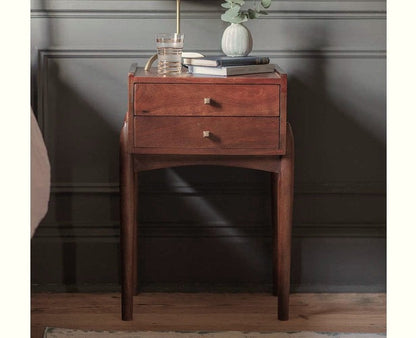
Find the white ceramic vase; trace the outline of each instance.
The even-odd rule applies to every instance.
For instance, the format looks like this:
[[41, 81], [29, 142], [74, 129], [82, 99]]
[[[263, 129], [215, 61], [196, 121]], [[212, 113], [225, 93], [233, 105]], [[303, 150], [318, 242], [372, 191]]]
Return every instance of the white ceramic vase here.
[[239, 23], [237, 24], [231, 23], [225, 30], [222, 37], [222, 44], [221, 42], [222, 50], [225, 55], [233, 57], [234, 56], [247, 56], [251, 52], [253, 44], [252, 37], [250, 32], [243, 24]]

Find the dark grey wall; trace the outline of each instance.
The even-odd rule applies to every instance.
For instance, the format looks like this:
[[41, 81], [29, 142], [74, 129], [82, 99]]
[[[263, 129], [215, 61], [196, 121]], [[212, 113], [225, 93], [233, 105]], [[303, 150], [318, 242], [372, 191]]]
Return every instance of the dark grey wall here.
[[[269, 16], [247, 23], [254, 39], [254, 54], [267, 55], [289, 73], [288, 114], [294, 129], [296, 152], [292, 290], [297, 291], [383, 291], [385, 287], [385, 101], [386, 86], [385, 1], [292, 1], [274, 1]], [[32, 281], [35, 290], [113, 290], [119, 284], [118, 136], [127, 106], [127, 71], [133, 61], [142, 65], [154, 51], [154, 33], [175, 30], [175, 2], [171, 0], [145, 1], [74, 0], [70, 1], [32, 0], [32, 104], [37, 114], [49, 153], [52, 169], [52, 188], [50, 209], [32, 242]], [[271, 284], [271, 232], [269, 175], [262, 172], [232, 168], [210, 167], [186, 167], [144, 173], [140, 179], [140, 266], [142, 286], [146, 289], [220, 289], [267, 290]], [[182, 0], [182, 30], [185, 34], [185, 50], [218, 55], [221, 35], [227, 24], [220, 21], [220, 1], [190, 1]]]

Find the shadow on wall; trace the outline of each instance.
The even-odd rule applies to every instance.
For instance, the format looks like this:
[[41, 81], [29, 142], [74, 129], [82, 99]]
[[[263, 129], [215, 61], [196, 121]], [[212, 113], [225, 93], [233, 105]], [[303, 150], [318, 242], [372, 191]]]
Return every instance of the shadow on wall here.
[[[312, 183], [323, 184], [342, 183], [347, 186], [351, 183], [377, 183], [385, 186], [386, 167], [385, 112], [385, 83], [379, 84], [375, 82], [381, 78], [374, 78], [374, 64], [378, 61], [378, 75], [385, 73], [385, 58], [374, 59], [374, 57], [332, 56], [327, 51], [326, 32], [323, 28], [313, 32], [313, 37], [309, 36], [310, 55], [300, 55], [301, 62], [297, 59], [282, 59], [277, 62], [288, 72], [288, 119], [292, 125], [295, 137], [295, 187]], [[366, 271], [357, 271], [357, 259], [362, 262], [369, 257], [358, 256], [360, 252], [366, 254], [365, 243], [363, 248], [353, 253], [353, 241], [347, 244], [340, 239], [322, 238], [320, 250], [309, 243], [303, 245], [301, 240], [294, 240], [292, 260], [292, 285], [304, 285], [306, 275], [325, 289], [326, 277], [330, 276], [331, 282], [347, 285], [349, 280], [359, 280], [364, 285], [373, 283], [377, 280], [381, 291], [384, 278], [380, 274], [385, 274], [385, 259], [384, 255], [376, 262], [369, 263]], [[295, 189], [294, 214], [294, 223], [301, 225], [311, 216], [321, 218], [322, 222], [307, 224], [313, 228], [327, 225], [326, 215], [316, 216], [314, 211], [306, 209], [308, 203], [299, 203], [300, 199], [306, 197]], [[365, 210], [351, 210], [340, 202], [336, 209], [327, 214], [337, 214], [338, 219], [343, 219], [341, 225], [366, 224], [368, 216]], [[377, 220], [381, 224], [386, 223], [385, 195], [379, 197], [385, 201], [378, 210]], [[358, 193], [350, 195], [358, 206], [367, 197]], [[345, 253], [331, 258], [331, 250], [339, 250], [342, 246]], [[319, 199], [321, 194], [317, 192], [309, 199]], [[359, 238], [356, 242], [371, 243], [365, 238]], [[346, 195], [334, 194], [332, 199], [341, 198]], [[311, 249], [322, 253], [310, 255]], [[339, 222], [334, 219], [332, 225], [337, 226]], [[377, 92], [374, 88], [379, 85], [381, 91]], [[351, 221], [351, 214], [356, 214], [355, 219]], [[322, 260], [310, 260], [318, 257]], [[319, 229], [315, 233], [319, 237]], [[329, 250], [326, 255], [323, 250]], [[344, 67], [340, 67], [341, 61]]]
[[[267, 283], [272, 278], [269, 174], [256, 171], [230, 168], [192, 167], [170, 169], [144, 173], [139, 181], [143, 190], [139, 208], [139, 220], [148, 226], [138, 233], [146, 235], [141, 240], [141, 281], [148, 284], [158, 281], [190, 282]], [[325, 30], [317, 30], [314, 35], [320, 38], [307, 37], [311, 53], [300, 58], [281, 59], [278, 63], [289, 74], [288, 103], [288, 116], [294, 130], [296, 155], [295, 172], [295, 185], [305, 183], [329, 183], [343, 181], [385, 181], [385, 148], [384, 131], [385, 111], [369, 111], [371, 106], [384, 109], [384, 101], [369, 92], [367, 72], [371, 75], [370, 59], [363, 59], [357, 67], [357, 60], [329, 58], [326, 52]], [[103, 97], [86, 96], [79, 86], [70, 82], [52, 57], [48, 62], [48, 94], [46, 140], [51, 161], [53, 182], [72, 185], [86, 178], [99, 177], [98, 183], [118, 182], [118, 140], [124, 114], [123, 108], [115, 114], [120, 124], [108, 120], [108, 111], [97, 105]], [[62, 242], [61, 260], [62, 280], [68, 291], [75, 291], [86, 272], [80, 271], [80, 266], [93, 271], [109, 269], [110, 265], [92, 247], [80, 252], [81, 239], [76, 237], [83, 223], [98, 224], [104, 220], [118, 222], [118, 202], [113, 201], [110, 209], [86, 210], [86, 201], [93, 193], [63, 193], [53, 195], [55, 206], [45, 221], [59, 224], [59, 232]], [[304, 277], [304, 259], [308, 252], [302, 252], [302, 244], [294, 245], [292, 277], [293, 283], [302, 284]], [[294, 223], [302, 223], [310, 212], [304, 204], [300, 205], [295, 194]], [[104, 78], [96, 83], [111, 82], [115, 80], [93, 68], [85, 69], [78, 63], [78, 71], [89, 72], [91, 77], [100, 76]], [[340, 205], [337, 212], [342, 215], [350, 213]], [[311, 265], [321, 266], [327, 262], [309, 261]], [[234, 195], [227, 195], [227, 184], [231, 185]], [[341, 69], [337, 63], [341, 59], [348, 69]], [[380, 220], [384, 220], [385, 210], [380, 210]], [[89, 283], [103, 283], [103, 280], [88, 280]], [[32, 94], [37, 90], [32, 77]], [[245, 185], [259, 189], [244, 190]], [[332, 262], [332, 264], [350, 264], [347, 262]], [[84, 229], [99, 237], [92, 229]], [[155, 192], [155, 187], [160, 186], [160, 193]], [[111, 265], [111, 269], [120, 269], [117, 265]]]
[[295, 135], [296, 157], [296, 182], [376, 181], [385, 181], [385, 81], [381, 84], [376, 82], [381, 78], [376, 76], [385, 73], [385, 59], [376, 59], [372, 56], [346, 55], [331, 54], [327, 40], [328, 33], [324, 26], [320, 26], [305, 36], [309, 40], [304, 43], [311, 51], [289, 59], [283, 58], [277, 62], [288, 72], [288, 119], [292, 124]]
[[[110, 220], [119, 220], [118, 204], [108, 209], [108, 203], [102, 203], [102, 210], [88, 210], [89, 204], [88, 199], [94, 198], [94, 180], [98, 177], [97, 186], [118, 181], [118, 164], [119, 130], [113, 126], [101, 108], [96, 106], [92, 97], [86, 97], [81, 89], [71, 85], [68, 76], [68, 69], [63, 73], [59, 63], [52, 58], [48, 58], [47, 69], [43, 70], [47, 76], [47, 88], [43, 88], [46, 101], [43, 113], [45, 122], [43, 131], [51, 164], [51, 174], [54, 190], [51, 195], [51, 200], [48, 214], [40, 226], [40, 230], [58, 230], [60, 243], [55, 247], [57, 251], [46, 259], [61, 259], [61, 264], [57, 264], [61, 270], [60, 280], [53, 280], [53, 284], [64, 285], [68, 292], [78, 291], [78, 285], [85, 283], [93, 284], [106, 283], [101, 280], [85, 280], [85, 269], [98, 270], [120, 269], [117, 264], [108, 267], [108, 260], [94, 254], [94, 245], [100, 246], [100, 243], [91, 238], [103, 236], [92, 227], [108, 224]], [[94, 67], [83, 69], [84, 65], [76, 64], [75, 66], [80, 72], [88, 71], [91, 77], [98, 79], [106, 75], [97, 73]], [[116, 113], [120, 121], [118, 127], [122, 125], [124, 113]], [[83, 189], [90, 186], [89, 191], [77, 191], [79, 185]], [[32, 263], [32, 268], [48, 269], [43, 265], [35, 267]], [[88, 248], [81, 241], [91, 242]], [[97, 200], [101, 200], [102, 196], [97, 194]], [[36, 272], [31, 275], [41, 275], [43, 273]]]
[[[31, 106], [33, 110], [36, 117], [38, 117], [38, 93], [39, 95], [38, 84], [39, 75], [38, 73], [39, 69], [38, 58], [38, 50], [47, 46], [53, 46], [53, 38], [54, 32], [51, 25], [51, 19], [46, 20], [41, 33], [40, 36], [42, 36], [42, 41], [41, 46], [37, 45], [33, 45], [33, 39], [31, 39], [31, 67], [30, 82], [31, 102]], [[40, 0], [40, 8], [46, 9], [46, 0]], [[36, 34], [32, 29], [31, 31], [32, 38]]]
[[[196, 290], [209, 290], [229, 286], [237, 286], [242, 289], [265, 290], [263, 285], [272, 283], [271, 240], [271, 221], [269, 176], [261, 172], [247, 169], [223, 167], [199, 166], [191, 167], [181, 167], [142, 173], [139, 188], [142, 193], [139, 199], [139, 222], [142, 226], [140, 242], [141, 254], [141, 284], [148, 290], [152, 290], [152, 284], [176, 284], [175, 289], [179, 285], [183, 291]], [[148, 182], [154, 180], [153, 184]]]
[[[325, 29], [313, 33], [317, 38], [308, 37], [311, 52], [294, 59], [277, 61], [289, 74], [288, 105], [288, 115], [294, 129], [296, 158], [295, 171], [295, 185], [314, 184], [326, 186], [335, 183], [378, 183], [382, 186], [385, 182], [385, 97], [382, 92], [374, 91], [372, 75], [374, 62], [382, 61], [377, 67], [384, 71], [384, 59], [376, 60], [372, 57], [338, 56], [327, 52]], [[179, 224], [183, 226], [190, 220], [198, 220], [195, 225], [190, 224], [187, 231], [196, 237], [197, 231], [206, 231], [212, 234], [211, 244], [203, 243], [198, 247], [206, 252], [192, 253], [193, 243], [182, 241], [180, 254], [169, 247], [160, 250], [146, 242], [156, 244], [157, 240], [146, 239], [142, 244], [149, 249], [147, 259], [143, 262], [145, 283], [170, 280], [199, 282], [203, 280], [224, 281], [237, 283], [243, 279], [258, 283], [271, 282], [271, 253], [269, 205], [268, 174], [248, 170], [223, 168], [214, 170], [209, 167], [197, 168], [176, 168], [166, 171], [164, 184], [167, 191], [185, 186], [188, 196], [181, 196], [180, 201], [152, 205], [157, 211], [144, 210], [141, 216], [144, 222], [163, 214], [163, 209]], [[357, 271], [357, 259], [362, 261], [375, 256], [377, 252], [368, 253], [365, 249], [370, 241], [365, 238], [354, 239], [354, 230], [359, 233], [360, 229], [352, 229], [347, 239], [328, 239], [320, 232], [322, 227], [352, 226], [369, 223], [366, 209], [349, 210], [351, 204], [365, 204], [370, 193], [353, 192], [348, 194], [349, 203], [341, 203], [345, 195], [341, 192], [330, 197], [339, 201], [333, 210], [308, 211], [312, 203], [298, 204], [301, 192], [295, 192], [294, 224], [308, 226], [321, 241], [314, 246], [309, 243], [305, 246], [300, 239], [294, 242], [292, 278], [293, 284], [302, 285], [306, 277], [314, 279], [321, 287], [326, 284], [325, 278], [330, 274], [333, 283], [361, 283], [369, 285], [376, 280], [382, 284], [385, 261], [382, 256], [378, 262], [369, 263], [368, 271]], [[229, 182], [234, 182], [234, 194], [236, 184], [241, 184], [240, 196], [232, 196], [244, 206], [232, 203], [219, 193], [224, 182], [216, 184], [223, 176], [229, 177]], [[249, 196], [253, 191], [244, 192], [243, 175], [251, 184], [260, 184], [257, 197]], [[371, 222], [385, 223], [385, 201], [377, 211], [376, 220]], [[203, 187], [211, 185], [216, 195], [195, 187], [194, 183]], [[309, 192], [309, 199], [321, 199], [322, 192]], [[203, 230], [199, 224], [205, 218], [211, 219], [212, 224], [206, 224]], [[168, 219], [161, 217], [161, 222], [165, 224], [164, 230], [170, 232]], [[311, 265], [321, 272], [320, 276], [313, 276]], [[154, 266], [155, 262], [163, 259], [163, 268]], [[314, 220], [308, 222], [306, 215], [314, 215]], [[148, 173], [148, 180], [160, 174]], [[251, 224], [250, 231], [241, 224]], [[321, 254], [311, 254], [311, 247], [316, 253], [321, 249]], [[195, 170], [200, 175], [199, 182], [195, 175]], [[348, 255], [355, 244], [355, 252]], [[315, 215], [319, 211], [324, 211], [322, 215]], [[148, 205], [143, 199], [141, 206]], [[231, 262], [239, 267], [234, 269]], [[182, 265], [180, 258], [185, 256]]]

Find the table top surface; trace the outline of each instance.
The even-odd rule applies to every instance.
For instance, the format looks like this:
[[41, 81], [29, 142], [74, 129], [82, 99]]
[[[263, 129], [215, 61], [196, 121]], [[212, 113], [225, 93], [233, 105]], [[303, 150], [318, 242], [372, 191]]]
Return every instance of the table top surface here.
[[156, 82], [161, 83], [190, 83], [188, 82], [197, 83], [199, 82], [204, 83], [244, 83], [275, 84], [283, 80], [286, 80], [286, 75], [282, 70], [277, 67], [276, 72], [268, 73], [251, 74], [231, 76], [226, 77], [224, 76], [199, 75], [188, 73], [184, 67], [182, 73], [175, 75], [162, 75], [157, 73], [157, 69], [153, 68], [146, 72], [142, 67], [138, 67], [137, 64], [133, 64], [130, 68], [129, 72], [129, 76], [132, 77], [134, 82], [141, 82], [152, 83]]

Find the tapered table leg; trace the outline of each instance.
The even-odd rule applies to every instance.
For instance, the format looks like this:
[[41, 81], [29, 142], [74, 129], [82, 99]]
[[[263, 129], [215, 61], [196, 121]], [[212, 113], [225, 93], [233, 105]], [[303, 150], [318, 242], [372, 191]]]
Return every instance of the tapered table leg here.
[[138, 229], [137, 220], [138, 197], [138, 173], [135, 173], [134, 176], [133, 190], [134, 200], [134, 213], [133, 218], [134, 222], [133, 235], [134, 239], [133, 256], [133, 291], [136, 296], [139, 292], [138, 277], [138, 242], [137, 227]]
[[132, 320], [133, 314], [133, 305], [134, 283], [133, 272], [134, 274], [135, 240], [135, 234], [134, 201], [134, 172], [132, 155], [127, 152], [128, 128], [128, 121], [125, 121], [121, 132], [120, 141], [120, 192], [121, 198], [120, 202], [121, 222], [121, 231], [120, 235], [121, 245], [122, 286], [122, 320]]
[[294, 140], [291, 126], [287, 123], [287, 150], [285, 155], [281, 157], [281, 162], [280, 173], [278, 179], [278, 190], [277, 194], [278, 206], [277, 248], [278, 282], [277, 281], [278, 293], [278, 320], [289, 320], [289, 304], [290, 282], [291, 246], [292, 218], [293, 203], [294, 183]]
[[271, 208], [272, 216], [271, 214], [272, 224], [272, 248], [273, 252], [272, 259], [272, 274], [273, 278], [272, 291], [273, 296], [277, 296], [277, 193], [278, 177], [279, 177], [278, 173], [271, 173]]

